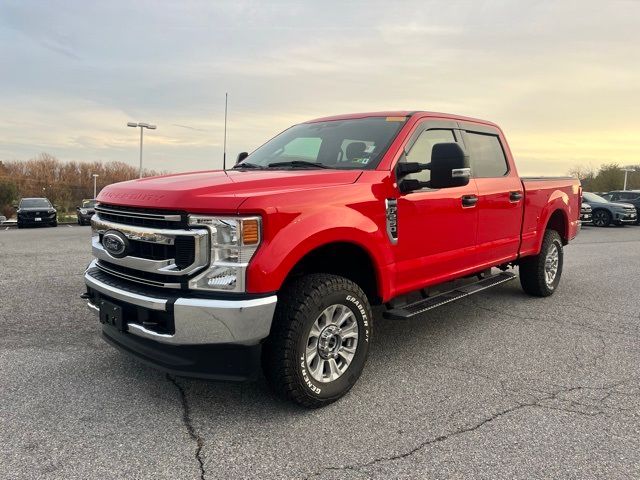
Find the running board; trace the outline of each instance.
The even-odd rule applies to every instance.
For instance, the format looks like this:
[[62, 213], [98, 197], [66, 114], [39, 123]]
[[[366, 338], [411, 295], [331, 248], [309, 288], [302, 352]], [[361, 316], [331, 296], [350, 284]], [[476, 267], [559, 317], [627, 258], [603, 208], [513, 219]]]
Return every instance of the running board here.
[[460, 299], [512, 280], [516, 278], [515, 274], [508, 272], [502, 272], [474, 283], [468, 284], [447, 292], [431, 297], [388, 310], [383, 313], [384, 318], [391, 319], [410, 319], [422, 313], [440, 306]]

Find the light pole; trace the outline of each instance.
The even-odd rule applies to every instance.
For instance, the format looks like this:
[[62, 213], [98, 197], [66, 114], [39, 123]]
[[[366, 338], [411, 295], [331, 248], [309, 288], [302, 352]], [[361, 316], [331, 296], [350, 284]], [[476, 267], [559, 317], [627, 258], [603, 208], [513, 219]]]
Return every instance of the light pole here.
[[137, 122], [128, 122], [127, 125], [129, 127], [140, 128], [140, 157], [139, 174], [139, 178], [142, 178], [142, 166], [143, 144], [143, 132], [144, 128], [152, 130], [157, 129], [156, 125], [152, 125], [147, 123]]
[[627, 176], [629, 172], [635, 172], [636, 170], [632, 168], [625, 168], [621, 169], [625, 172], [624, 183], [623, 191], [627, 189]]
[[96, 174], [92, 174], [94, 187], [93, 192], [94, 193], [92, 198], [95, 199], [97, 195], [97, 177], [100, 175]]

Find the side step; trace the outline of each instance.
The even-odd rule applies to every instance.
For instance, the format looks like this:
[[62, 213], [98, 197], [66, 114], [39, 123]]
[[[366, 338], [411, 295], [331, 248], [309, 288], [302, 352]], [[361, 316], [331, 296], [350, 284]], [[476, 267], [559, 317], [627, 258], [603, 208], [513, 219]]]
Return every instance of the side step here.
[[515, 274], [508, 272], [501, 272], [501, 273], [485, 278], [477, 282], [465, 285], [447, 292], [385, 311], [383, 314], [384, 318], [391, 319], [410, 319], [422, 313], [440, 306], [460, 299], [501, 284], [512, 280], [516, 278]]

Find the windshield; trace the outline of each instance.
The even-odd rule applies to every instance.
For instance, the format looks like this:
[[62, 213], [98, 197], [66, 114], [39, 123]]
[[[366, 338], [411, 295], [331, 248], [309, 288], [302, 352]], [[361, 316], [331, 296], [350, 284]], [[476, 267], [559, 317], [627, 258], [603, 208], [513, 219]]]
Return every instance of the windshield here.
[[94, 208], [97, 202], [96, 200], [83, 200], [82, 203], [82, 207], [85, 208]]
[[371, 117], [360, 119], [338, 120], [295, 125], [266, 143], [253, 152], [234, 168], [324, 168], [347, 169], [374, 169], [397, 134], [404, 124], [406, 117]]
[[583, 198], [588, 201], [590, 202], [603, 203], [608, 203], [608, 200], [600, 196], [593, 193], [588, 192], [584, 192], [583, 194]]
[[51, 206], [50, 202], [44, 198], [30, 198], [26, 199], [22, 199], [20, 203], [20, 208], [50, 208]]

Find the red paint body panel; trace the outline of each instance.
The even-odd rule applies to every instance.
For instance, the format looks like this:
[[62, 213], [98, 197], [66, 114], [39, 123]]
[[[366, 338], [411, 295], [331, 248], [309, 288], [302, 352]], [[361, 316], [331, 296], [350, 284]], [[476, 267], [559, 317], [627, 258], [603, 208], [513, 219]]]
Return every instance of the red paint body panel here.
[[[554, 212], [559, 211], [564, 221], [561, 234], [567, 242], [578, 234], [580, 205], [579, 181], [572, 179], [521, 179], [503, 133], [494, 123], [446, 114], [398, 111], [345, 115], [315, 120], [311, 122], [378, 116], [409, 117], [375, 170], [313, 170], [207, 171], [142, 179], [108, 186], [97, 197], [101, 203], [211, 214], [259, 214], [263, 220], [262, 243], [250, 263], [247, 275], [247, 292], [262, 293], [278, 291], [296, 263], [316, 248], [335, 242], [346, 242], [356, 245], [366, 252], [374, 267], [379, 295], [385, 301], [404, 293], [450, 280], [538, 253], [546, 226]], [[509, 164], [509, 172], [504, 178], [473, 178], [467, 186], [436, 190], [422, 190], [402, 195], [398, 190], [393, 169], [408, 140], [424, 120], [463, 122], [497, 129]], [[398, 199], [398, 240], [396, 244], [390, 241], [386, 228], [386, 199]], [[468, 194], [478, 195], [478, 203], [472, 208], [462, 206], [461, 197]], [[523, 193], [523, 199], [514, 202], [510, 199], [510, 192]]]

